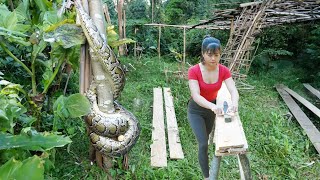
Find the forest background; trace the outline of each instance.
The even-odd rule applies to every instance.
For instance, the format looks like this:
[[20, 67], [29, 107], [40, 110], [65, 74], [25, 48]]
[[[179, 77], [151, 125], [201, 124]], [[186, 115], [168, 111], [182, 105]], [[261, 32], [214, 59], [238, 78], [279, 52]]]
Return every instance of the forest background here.
[[[186, 66], [181, 65], [183, 49], [183, 30], [176, 28], [162, 28], [161, 39], [161, 60], [158, 59], [157, 49], [158, 43], [158, 28], [143, 25], [147, 23], [156, 23], [182, 25], [193, 25], [212, 18], [214, 10], [236, 8], [240, 3], [251, 2], [243, 0], [174, 0], [164, 1], [152, 0], [148, 1], [140, 0], [125, 1], [126, 19], [126, 36], [135, 41], [142, 50], [141, 56], [133, 57], [133, 43], [127, 45], [128, 49], [125, 55], [119, 57], [122, 63], [128, 67], [127, 82], [119, 101], [139, 119], [142, 129], [139, 141], [129, 154], [129, 169], [123, 169], [121, 157], [113, 159], [114, 167], [107, 174], [95, 165], [91, 165], [88, 158], [89, 142], [84, 124], [81, 117], [88, 112], [89, 105], [85, 97], [79, 94], [79, 54], [84, 38], [79, 29], [68, 25], [75, 23], [76, 12], [72, 9], [65, 12], [59, 12], [64, 1], [30, 0], [0, 0], [0, 156], [0, 179], [14, 178], [21, 179], [28, 177], [32, 179], [104, 179], [109, 176], [118, 179], [202, 179], [197, 159], [197, 148], [195, 139], [186, 119], [186, 104], [190, 96], [185, 79], [166, 72], [180, 71], [199, 61], [201, 42], [204, 36], [209, 34], [220, 39], [223, 46], [228, 41], [229, 30], [208, 30], [192, 29], [186, 31]], [[278, 83], [283, 83], [298, 92], [319, 107], [319, 100], [307, 94], [301, 83], [309, 83], [316, 88], [320, 89], [320, 41], [320, 21], [310, 21], [305, 23], [280, 25], [264, 29], [255, 41], [257, 47], [247, 81], [255, 89], [240, 91], [240, 116], [243, 122], [250, 149], [249, 157], [254, 179], [316, 179], [320, 177], [320, 157], [295, 119], [286, 117], [288, 110], [273, 86]], [[171, 87], [172, 90], [182, 145], [185, 153], [185, 159], [177, 161], [169, 161], [167, 168], [151, 168], [150, 163], [150, 151], [152, 123], [152, 88], [159, 87]], [[220, 175], [222, 179], [235, 179], [240, 178], [236, 158], [228, 157], [223, 160]], [[110, 0], [103, 0], [108, 6], [112, 24], [107, 25], [117, 31], [117, 12], [115, 3]], [[319, 130], [320, 125], [318, 117], [302, 107]], [[113, 34], [107, 39], [117, 41], [119, 36]], [[212, 157], [214, 147], [210, 147]], [[59, 34], [66, 34], [60, 38]], [[54, 37], [55, 41], [49, 41]]]

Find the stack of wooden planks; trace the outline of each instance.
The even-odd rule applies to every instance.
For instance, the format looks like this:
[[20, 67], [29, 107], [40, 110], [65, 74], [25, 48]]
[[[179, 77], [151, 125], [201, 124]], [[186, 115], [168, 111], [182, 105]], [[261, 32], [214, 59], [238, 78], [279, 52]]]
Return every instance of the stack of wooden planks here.
[[151, 166], [156, 167], [167, 167], [167, 153], [166, 146], [165, 127], [164, 118], [163, 97], [164, 95], [165, 104], [166, 118], [168, 137], [169, 151], [170, 159], [183, 159], [184, 157], [180, 141], [178, 127], [174, 108], [173, 99], [170, 88], [163, 88], [163, 94], [162, 92], [162, 88], [154, 88], [153, 91], [154, 95], [153, 108], [153, 123], [152, 138], [153, 144], [151, 144]]
[[[226, 122], [224, 116], [216, 116], [215, 122], [214, 139], [213, 137], [215, 144], [215, 155], [218, 156], [222, 156], [236, 154], [241, 154], [246, 153], [247, 149], [248, 149], [248, 145], [243, 128], [240, 118], [238, 113], [235, 113], [231, 118], [231, 122]], [[225, 100], [228, 104], [228, 105], [232, 105], [231, 100], [231, 96], [225, 84], [223, 83], [221, 88], [218, 93], [217, 100], [217, 104], [219, 107], [223, 107], [223, 104]]]
[[[282, 98], [300, 125], [304, 130], [312, 143], [319, 154], [320, 152], [320, 134], [319, 130], [318, 130], [307, 116], [300, 108], [298, 104], [294, 101], [293, 97], [315, 114], [320, 118], [320, 110], [315, 106], [295, 92], [282, 84], [276, 86], [276, 88]], [[304, 84], [304, 85], [309, 91], [320, 99], [320, 92], [308, 84]]]

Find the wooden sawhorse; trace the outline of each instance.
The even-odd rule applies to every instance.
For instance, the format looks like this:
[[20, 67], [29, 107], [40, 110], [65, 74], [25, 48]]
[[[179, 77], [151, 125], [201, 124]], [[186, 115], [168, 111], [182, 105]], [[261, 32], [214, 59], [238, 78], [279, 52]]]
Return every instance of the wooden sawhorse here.
[[[250, 169], [249, 161], [246, 154], [248, 149], [248, 145], [242, 125], [238, 112], [232, 116], [226, 117], [226, 115], [216, 116], [214, 133], [211, 132], [209, 139], [209, 144], [215, 143], [215, 154], [211, 162], [210, 175], [209, 180], [217, 180], [219, 175], [220, 163], [223, 156], [232, 155], [236, 155], [238, 158], [241, 179], [248, 180], [252, 180]], [[231, 97], [229, 92], [224, 82], [221, 88], [218, 93], [217, 100], [217, 104], [219, 107], [223, 107], [225, 101], [227, 104], [231, 104]], [[228, 122], [226, 118], [230, 120]]]

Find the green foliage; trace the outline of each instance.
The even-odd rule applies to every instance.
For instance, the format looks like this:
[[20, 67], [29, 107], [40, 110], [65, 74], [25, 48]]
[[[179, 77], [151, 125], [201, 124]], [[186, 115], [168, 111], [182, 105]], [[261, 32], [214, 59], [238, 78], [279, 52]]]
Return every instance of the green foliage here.
[[37, 156], [33, 156], [23, 161], [18, 161], [13, 158], [11, 159], [6, 163], [2, 166], [0, 168], [0, 179], [11, 179], [22, 180], [27, 178], [30, 179], [35, 179], [40, 180], [44, 179], [44, 171], [43, 160]]
[[122, 46], [120, 45], [134, 43], [135, 41], [129, 38], [119, 39], [119, 36], [114, 29], [114, 26], [108, 26], [107, 29], [107, 33], [108, 45], [112, 47], [114, 50], [117, 47]]
[[[85, 130], [85, 125], [77, 118], [89, 112], [88, 102], [82, 95], [68, 95], [78, 91], [78, 70], [79, 45], [83, 36], [78, 36], [79, 42], [67, 39], [80, 32], [70, 33], [65, 37], [67, 24], [74, 23], [75, 12], [68, 12], [59, 18], [57, 14], [60, 1], [34, 0], [13, 1], [15, 9], [7, 8], [4, 4], [0, 4], [0, 42], [3, 43], [0, 49], [0, 79], [4, 78], [16, 84], [1, 81], [0, 106], [0, 163], [8, 162], [0, 168], [0, 179], [18, 179], [32, 171], [35, 179], [51, 179], [106, 179], [107, 175], [101, 169], [91, 165], [87, 158], [89, 146], [89, 140]], [[297, 123], [288, 120], [283, 116], [288, 110], [272, 86], [279, 82], [284, 82], [291, 87], [296, 87], [302, 82], [310, 82], [320, 88], [319, 57], [319, 36], [320, 32], [318, 22], [297, 25], [274, 27], [264, 31], [256, 42], [259, 46], [248, 83], [256, 87], [251, 91], [241, 91], [240, 114], [245, 130], [251, 153], [249, 155], [254, 179], [314, 179], [320, 176], [319, 159], [312, 145]], [[197, 157], [197, 143], [186, 118], [186, 105], [190, 97], [187, 82], [179, 73], [170, 73], [185, 70], [170, 55], [170, 50], [177, 55], [181, 55], [183, 46], [182, 33], [181, 29], [169, 28], [162, 28], [161, 41], [162, 59], [154, 58], [143, 58], [138, 61], [123, 59], [124, 64], [130, 63], [126, 86], [119, 101], [139, 119], [142, 129], [140, 139], [129, 154], [129, 170], [122, 169], [122, 158], [113, 159], [114, 166], [109, 175], [116, 179], [202, 179]], [[152, 88], [157, 87], [171, 87], [181, 140], [186, 159], [175, 161], [168, 161], [168, 167], [156, 169], [150, 167], [150, 150], [152, 127], [150, 120], [152, 116]], [[201, 19], [212, 17], [212, 10], [224, 8], [233, 8], [249, 0], [231, 1], [208, 0], [186, 1], [176, 0], [163, 2], [155, 0], [155, 22], [173, 24], [195, 24]], [[140, 25], [151, 21], [151, 7], [144, 1], [127, 1], [127, 36], [132, 38], [144, 49], [143, 53], [154, 57], [157, 53], [158, 28]], [[187, 59], [192, 65], [199, 61], [201, 42], [205, 34], [210, 34], [222, 40], [223, 46], [227, 42], [229, 33], [226, 31], [196, 30], [187, 30]], [[221, 179], [240, 179], [236, 157], [224, 157], [220, 173]], [[74, 68], [66, 96], [61, 87], [66, 83], [66, 75], [71, 72], [65, 68], [70, 65]], [[111, 0], [106, 0], [113, 23], [117, 20], [114, 4]], [[119, 38], [114, 34], [108, 37], [109, 43]], [[44, 93], [44, 101], [34, 101]], [[215, 147], [209, 147], [210, 159]], [[70, 137], [74, 142], [67, 147], [61, 147], [71, 142]], [[138, 32], [134, 35], [134, 28], [138, 28]], [[220, 3], [231, 3], [233, 4], [216, 5]], [[50, 170], [54, 162], [56, 168]], [[47, 41], [54, 36], [54, 41]], [[29, 96], [31, 88], [33, 96]], [[59, 135], [62, 133], [70, 136]]]
[[33, 121], [34, 123], [34, 119], [25, 115], [27, 111], [27, 109], [20, 103], [21, 99], [19, 96], [20, 91], [24, 92], [21, 86], [16, 84], [14, 84], [4, 80], [0, 80], [1, 84], [6, 86], [0, 90], [0, 128], [1, 132], [5, 132], [7, 131], [11, 133], [12, 134], [14, 134], [14, 128], [15, 124], [21, 120], [24, 122], [21, 124], [32, 124]]
[[53, 148], [58, 147], [62, 147], [67, 144], [71, 143], [71, 141], [69, 137], [65, 137], [60, 135], [54, 134], [47, 132], [40, 133], [34, 130], [33, 129], [32, 131], [30, 127], [28, 128], [22, 129], [22, 133], [18, 135], [15, 135], [0, 133], [0, 150], [6, 149], [17, 148], [21, 148], [25, 150], [40, 151], [47, 151], [52, 149]]
[[28, 17], [23, 3], [21, 3], [17, 9], [17, 10], [12, 12], [8, 10], [8, 9], [5, 5], [1, 4], [0, 5], [0, 39], [4, 38], [10, 42], [14, 43], [18, 43], [25, 46], [30, 46], [30, 42], [26, 39], [27, 35], [24, 34], [31, 29], [31, 25], [27, 23]]
[[53, 109], [56, 114], [61, 118], [64, 119], [71, 118], [75, 118], [80, 117], [86, 115], [90, 112], [90, 108], [91, 106], [88, 100], [84, 95], [77, 93], [75, 94], [73, 94], [68, 97], [65, 97], [61, 95], [56, 101], [53, 106]]
[[[54, 148], [61, 147], [72, 142], [69, 136], [62, 135], [54, 125], [54, 119], [52, 110], [51, 99], [48, 95], [54, 95], [60, 89], [55, 89], [59, 83], [63, 83], [62, 78], [64, 74], [63, 64], [67, 63], [73, 67], [78, 68], [79, 46], [85, 40], [79, 27], [65, 24], [73, 23], [74, 13], [67, 13], [61, 16], [57, 16], [57, 3], [45, 0], [37, 0], [35, 1], [23, 0], [14, 8], [9, 11], [5, 5], [0, 4], [0, 59], [1, 79], [9, 79], [11, 82], [4, 80], [0, 80], [0, 155], [1, 163], [8, 162], [0, 168], [0, 179], [25, 179], [25, 177], [33, 179], [44, 179], [44, 172], [50, 170], [54, 165]], [[64, 106], [69, 114], [65, 117], [69, 119], [74, 119], [79, 117], [88, 113], [90, 109], [88, 101], [83, 95], [78, 94], [74, 94], [65, 99]], [[77, 130], [84, 131], [80, 121], [63, 123], [65, 130], [63, 133], [74, 135]], [[50, 44], [44, 41], [50, 38], [51, 38]], [[76, 40], [71, 38], [77, 35]], [[64, 126], [71, 126], [69, 129]], [[52, 87], [53, 91], [49, 91]]]
[[83, 116], [88, 114], [90, 111], [91, 106], [88, 100], [84, 95], [78, 93], [74, 94], [73, 94], [68, 97], [66, 97], [62, 95], [54, 102], [53, 109], [54, 114], [53, 125], [53, 130], [56, 131], [59, 129], [65, 129], [67, 134], [73, 135], [75, 134], [75, 130], [76, 128], [72, 126], [71, 125], [70, 119], [75, 118], [79, 118]]
[[64, 24], [55, 29], [55, 30], [44, 34], [43, 37], [44, 41], [52, 43], [56, 43], [66, 49], [79, 45], [84, 44], [86, 40], [82, 30], [81, 27], [78, 26], [74, 24]]
[[126, 14], [127, 18], [130, 19], [146, 19], [148, 18], [147, 11], [147, 6], [146, 1], [137, 0], [133, 0], [129, 2], [126, 8], [127, 9]]
[[187, 20], [191, 17], [195, 11], [195, 6], [196, 8], [197, 1], [193, 1], [175, 0], [171, 0], [170, 2], [169, 0], [165, 7], [166, 20], [165, 22], [172, 24], [186, 24]]
[[317, 50], [320, 46], [317, 40], [319, 36], [319, 26], [317, 22], [311, 22], [309, 23], [305, 23], [288, 25], [284, 26], [277, 26], [265, 29], [261, 36], [256, 41], [256, 43], [259, 47], [255, 56], [252, 66], [251, 71], [255, 73], [273, 68], [280, 68], [291, 67], [298, 68], [302, 67], [310, 70], [306, 72], [306, 77], [310, 78], [304, 78], [305, 82], [313, 82], [319, 77], [318, 68], [320, 64], [320, 58], [319, 54]]
[[[138, 142], [129, 153], [129, 170], [122, 169], [121, 159], [114, 159], [114, 165], [109, 174], [112, 178], [126, 179], [203, 179], [197, 156], [197, 142], [187, 119], [187, 103], [190, 97], [187, 80], [175, 72], [182, 71], [181, 65], [163, 57], [160, 61], [156, 58], [144, 58], [134, 62], [132, 58], [122, 58], [122, 63], [126, 65], [130, 63], [133, 66], [128, 66], [129, 71], [126, 77], [126, 85], [119, 100], [122, 105], [137, 117], [142, 128]], [[275, 83], [283, 82], [291, 88], [301, 84], [300, 80], [304, 77], [305, 69], [287, 68], [289, 69], [273, 69], [268, 72], [263, 72], [249, 76], [247, 83], [256, 87], [252, 90], [240, 90], [239, 112], [249, 145], [250, 154], [248, 153], [253, 179], [265, 178], [274, 179], [314, 179], [319, 176], [320, 168], [319, 158], [308, 138], [294, 118], [290, 122], [284, 115], [289, 111], [274, 88]], [[150, 146], [152, 142], [152, 115], [153, 87], [170, 87], [174, 98], [174, 104], [182, 147], [186, 158], [177, 161], [169, 160], [167, 168], [156, 168], [150, 167]], [[104, 179], [107, 175], [95, 165], [91, 167], [87, 158], [89, 140], [85, 132], [74, 137], [70, 150], [72, 155], [61, 149], [57, 153], [56, 170], [49, 176], [54, 179], [59, 177], [81, 179]], [[240, 179], [238, 163], [236, 156], [226, 156], [221, 163], [220, 179]], [[214, 146], [209, 146], [210, 161], [214, 152]], [[76, 164], [73, 162], [81, 162], [81, 165]], [[188, 67], [184, 67], [185, 73]], [[307, 166], [308, 163], [314, 164]]]
[[[256, 67], [265, 68], [278, 67], [279, 61], [276, 63], [278, 61], [274, 61], [276, 60], [279, 58], [277, 57], [282, 57], [289, 56], [289, 57], [293, 55], [293, 53], [285, 50], [282, 50], [272, 49], [271, 48], [269, 49], [264, 50], [254, 58], [255, 64]], [[282, 60], [280, 63], [283, 62]]]

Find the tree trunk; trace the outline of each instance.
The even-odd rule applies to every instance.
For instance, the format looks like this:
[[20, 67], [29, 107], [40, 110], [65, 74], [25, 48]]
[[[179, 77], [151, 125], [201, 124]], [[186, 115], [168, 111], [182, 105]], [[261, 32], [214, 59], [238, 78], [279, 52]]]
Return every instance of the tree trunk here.
[[[111, 87], [108, 83], [103, 69], [100, 63], [101, 62], [96, 61], [92, 58], [92, 67], [95, 83], [97, 84], [97, 88], [98, 104], [100, 110], [107, 113], [110, 112], [114, 111], [113, 100], [113, 92]], [[106, 30], [105, 26], [103, 13], [102, 8], [102, 4], [101, 0], [90, 0], [89, 3], [90, 15], [92, 18], [100, 33], [104, 35], [107, 39], [106, 34]]]
[[[94, 59], [92, 59], [91, 62], [92, 69], [92, 73], [94, 77], [95, 82], [97, 85], [97, 93], [99, 108], [102, 111], [106, 112], [114, 110], [113, 101], [113, 93], [111, 87], [108, 83], [105, 78], [100, 77], [105, 77], [104, 72], [100, 63]], [[105, 35], [106, 30], [105, 26], [101, 0], [90, 0], [88, 5], [89, 7], [89, 13], [98, 29], [101, 34]], [[91, 160], [95, 159], [97, 163], [100, 167], [106, 171], [112, 166], [112, 160], [108, 157], [102, 157], [103, 155], [99, 152], [95, 150], [91, 144], [90, 147], [90, 156]], [[81, 91], [86, 91], [89, 85], [91, 74], [90, 69], [90, 65], [87, 60], [81, 70], [85, 72], [84, 78], [82, 74], [81, 76], [84, 80], [85, 85], [79, 87], [82, 87]], [[86, 52], [86, 56], [89, 56], [87, 50]], [[111, 102], [108, 104], [104, 103], [106, 102]], [[86, 2], [81, 4], [86, 4]], [[87, 0], [82, 0], [85, 1]]]

